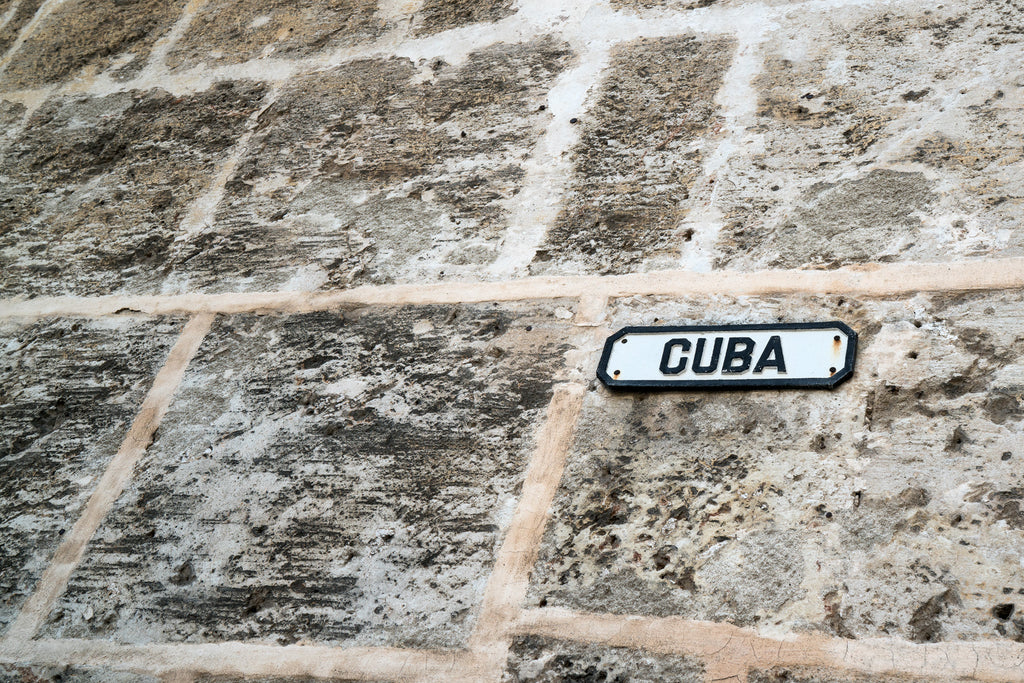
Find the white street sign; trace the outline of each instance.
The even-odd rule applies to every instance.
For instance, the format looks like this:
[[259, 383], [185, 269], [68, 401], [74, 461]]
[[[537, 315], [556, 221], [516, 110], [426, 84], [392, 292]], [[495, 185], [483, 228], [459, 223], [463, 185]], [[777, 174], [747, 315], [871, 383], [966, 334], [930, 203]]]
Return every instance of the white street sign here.
[[598, 369], [598, 376], [605, 385], [614, 388], [764, 388], [779, 387], [832, 388], [847, 379], [853, 372], [857, 334], [842, 322], [743, 325], [627, 327], [608, 337]]

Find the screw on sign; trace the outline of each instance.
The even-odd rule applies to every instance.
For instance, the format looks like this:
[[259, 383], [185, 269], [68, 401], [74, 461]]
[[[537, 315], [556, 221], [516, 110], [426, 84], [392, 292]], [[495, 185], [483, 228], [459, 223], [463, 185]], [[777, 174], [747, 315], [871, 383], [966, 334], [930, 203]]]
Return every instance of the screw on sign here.
[[833, 322], [745, 325], [627, 327], [608, 337], [597, 373], [602, 382], [610, 388], [678, 389], [735, 388], [833, 388], [850, 377], [853, 373], [857, 334], [843, 322]]

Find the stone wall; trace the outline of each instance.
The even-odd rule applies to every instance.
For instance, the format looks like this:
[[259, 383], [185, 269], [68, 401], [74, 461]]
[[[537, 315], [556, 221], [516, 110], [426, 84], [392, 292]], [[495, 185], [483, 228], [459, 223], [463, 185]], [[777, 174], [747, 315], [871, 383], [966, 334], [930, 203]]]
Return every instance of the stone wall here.
[[[189, 0], [0, 0], [0, 681], [693, 681], [806, 682], [1024, 681], [1024, 233], [1020, 218], [1024, 193], [1024, 7], [1015, 0], [955, 0], [939, 5], [901, 0]], [[594, 377], [603, 339], [624, 325], [843, 320], [860, 334], [855, 376], [833, 391], [609, 392]]]

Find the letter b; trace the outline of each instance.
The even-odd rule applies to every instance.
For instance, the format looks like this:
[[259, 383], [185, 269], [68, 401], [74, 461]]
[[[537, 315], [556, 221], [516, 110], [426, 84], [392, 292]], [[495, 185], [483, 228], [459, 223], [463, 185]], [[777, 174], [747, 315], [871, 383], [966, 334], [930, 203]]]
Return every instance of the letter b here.
[[750, 369], [752, 358], [752, 354], [755, 344], [754, 340], [748, 337], [737, 337], [728, 339], [722, 370], [723, 373], [727, 373], [736, 374], [745, 372]]

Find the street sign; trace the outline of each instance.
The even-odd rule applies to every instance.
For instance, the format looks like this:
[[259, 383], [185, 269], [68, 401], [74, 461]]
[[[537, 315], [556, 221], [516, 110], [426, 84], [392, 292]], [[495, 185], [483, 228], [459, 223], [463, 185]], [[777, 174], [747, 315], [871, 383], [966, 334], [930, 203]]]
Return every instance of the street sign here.
[[853, 373], [857, 334], [843, 322], [737, 325], [625, 327], [607, 339], [597, 373], [602, 382], [610, 388], [677, 389], [738, 388], [833, 388], [850, 377]]

